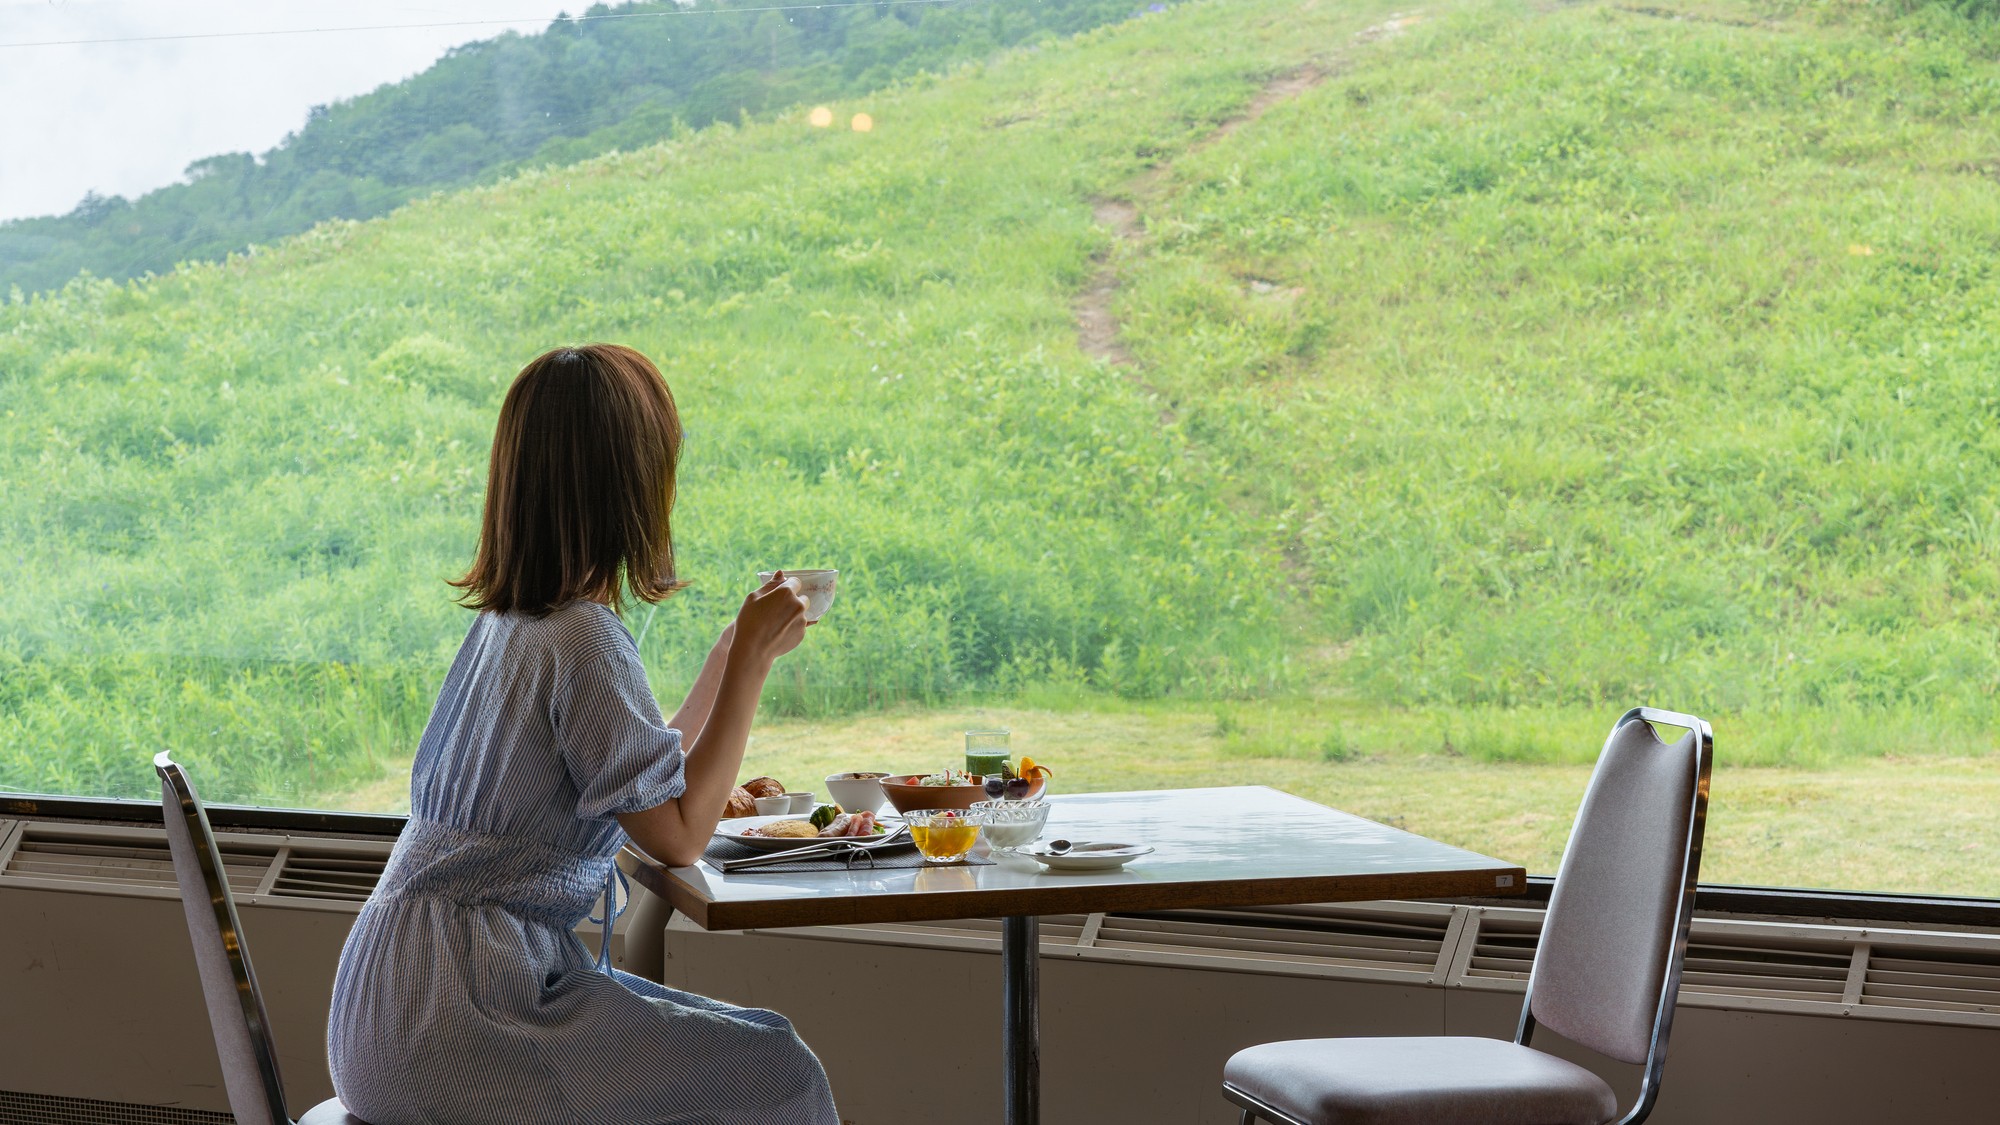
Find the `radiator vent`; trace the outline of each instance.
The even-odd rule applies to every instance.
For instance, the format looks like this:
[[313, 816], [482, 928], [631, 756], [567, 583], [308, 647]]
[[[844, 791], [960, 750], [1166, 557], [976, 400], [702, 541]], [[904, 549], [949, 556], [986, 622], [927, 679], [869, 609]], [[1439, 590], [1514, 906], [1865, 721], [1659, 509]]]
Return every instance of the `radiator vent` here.
[[1352, 911], [1336, 916], [1322, 911], [1240, 910], [1106, 915], [1095, 937], [1094, 949], [1256, 960], [1274, 968], [1282, 964], [1406, 974], [1427, 979], [1438, 976], [1453, 916], [1447, 909], [1429, 913]]
[[363, 903], [375, 888], [385, 868], [387, 856], [329, 852], [293, 847], [288, 852], [277, 876], [271, 883], [268, 893], [296, 898]]
[[[826, 927], [778, 931], [799, 936], [821, 936], [871, 939], [893, 944], [958, 948], [999, 948], [1001, 925], [997, 919], [963, 919], [947, 921]], [[1043, 946], [1076, 946], [1083, 937], [1088, 921], [1087, 915], [1049, 915], [1041, 918], [1040, 939]]]
[[235, 1125], [233, 1114], [68, 1097], [0, 1091], [0, 1125]]
[[[1759, 997], [1771, 999], [1840, 1002], [1849, 972], [1853, 943], [1833, 937], [1816, 940], [1792, 934], [1752, 935], [1709, 935], [1698, 931], [1690, 942], [1684, 962], [1682, 996]], [[1489, 987], [1524, 987], [1532, 970], [1542, 920], [1538, 911], [1482, 911], [1470, 956], [1465, 959], [1462, 980]]]
[[1951, 952], [1908, 949], [1879, 944], [1872, 947], [1859, 999], [1862, 1005], [1925, 1009], [1937, 1011], [2000, 1015], [2000, 950], [1970, 950]]
[[[1209, 970], [1427, 984], [1519, 995], [1528, 987], [1543, 918], [1541, 909], [1413, 902], [1377, 902], [1286, 907], [1071, 916], [1045, 920], [1042, 955]], [[1687, 1006], [2000, 1028], [2000, 934], [1890, 929], [1703, 916], [1694, 921], [1683, 967], [1680, 1003]], [[997, 922], [952, 922], [786, 929], [787, 936], [981, 950], [997, 949]]]
[[[1463, 924], [1462, 913], [1442, 904], [1376, 903], [1330, 907], [1320, 905], [1234, 910], [1197, 910], [1128, 914], [1067, 915], [1041, 918], [1042, 954], [1096, 961], [1128, 962], [1312, 976], [1349, 976], [1366, 979], [1442, 983]], [[991, 920], [956, 921], [801, 928], [775, 931], [790, 936], [979, 950], [999, 948], [999, 922]]]
[[1517, 983], [1524, 988], [1530, 974], [1539, 937], [1541, 918], [1540, 912], [1499, 911], [1481, 911], [1477, 919], [1475, 940], [1461, 974], [1467, 980], [1499, 985]]
[[[1697, 918], [1693, 924], [1683, 968], [1680, 1003], [1733, 1010], [1765, 1010], [2000, 1027], [2000, 935], [1875, 929], [1720, 918]], [[1541, 911], [1516, 908], [1468, 908], [1469, 917], [1450, 983], [1465, 988], [1518, 992], [1526, 987], [1542, 922]]]
[[[0, 820], [0, 886], [177, 898], [179, 889], [164, 829], [137, 826]], [[367, 899], [382, 876], [392, 846], [388, 841], [217, 832], [215, 836], [230, 890], [240, 904], [351, 910]]]
[[1690, 942], [1684, 965], [1682, 995], [1698, 994], [1810, 1001], [1839, 1002], [1843, 996], [1853, 955], [1851, 942], [1831, 939], [1815, 941], [1791, 937], [1762, 940], [1740, 937], [1730, 941], [1696, 940]]
[[[177, 883], [168, 846], [163, 831], [133, 832], [110, 836], [84, 828], [66, 828], [52, 824], [32, 823], [24, 826], [20, 838], [0, 876], [55, 880], [110, 889], [131, 888], [177, 888]], [[227, 879], [234, 894], [247, 895], [256, 892], [278, 848], [275, 844], [261, 848], [238, 845], [220, 847]]]
[[[1700, 926], [1691, 938], [1683, 963], [1682, 1000], [1701, 995], [1840, 1003], [1850, 970], [1853, 942], [1832, 936], [1815, 939], [1790, 931], [1779, 933], [1711, 932]], [[1466, 958], [1461, 978], [1467, 983], [1487, 987], [1525, 987], [1532, 970], [1542, 921], [1540, 912], [1490, 910], [1481, 912], [1470, 956]]]

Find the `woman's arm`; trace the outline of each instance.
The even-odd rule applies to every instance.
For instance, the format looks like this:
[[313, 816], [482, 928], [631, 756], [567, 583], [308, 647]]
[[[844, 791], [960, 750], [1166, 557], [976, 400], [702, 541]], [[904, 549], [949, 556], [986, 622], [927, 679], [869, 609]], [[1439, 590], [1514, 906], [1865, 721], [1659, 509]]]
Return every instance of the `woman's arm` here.
[[669, 726], [682, 732], [686, 749], [691, 753], [712, 712], [735, 631], [733, 622], [723, 630], [708, 654], [683, 703], [669, 722]]
[[779, 575], [746, 599], [716, 680], [715, 694], [701, 731], [687, 748], [684, 794], [653, 808], [616, 817], [634, 842], [654, 858], [672, 866], [688, 866], [698, 860], [713, 833], [740, 767], [759, 696], [774, 661], [797, 645], [804, 635], [806, 601]]

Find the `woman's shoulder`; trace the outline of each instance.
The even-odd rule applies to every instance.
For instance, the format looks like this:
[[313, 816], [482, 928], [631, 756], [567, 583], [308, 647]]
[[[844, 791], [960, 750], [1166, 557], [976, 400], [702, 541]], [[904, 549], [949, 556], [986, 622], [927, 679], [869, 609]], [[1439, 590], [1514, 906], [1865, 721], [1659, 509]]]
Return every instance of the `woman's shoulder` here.
[[636, 653], [636, 642], [614, 611], [601, 603], [585, 599], [577, 599], [534, 619], [529, 628], [543, 637], [560, 655], [573, 659], [586, 659], [618, 653]]

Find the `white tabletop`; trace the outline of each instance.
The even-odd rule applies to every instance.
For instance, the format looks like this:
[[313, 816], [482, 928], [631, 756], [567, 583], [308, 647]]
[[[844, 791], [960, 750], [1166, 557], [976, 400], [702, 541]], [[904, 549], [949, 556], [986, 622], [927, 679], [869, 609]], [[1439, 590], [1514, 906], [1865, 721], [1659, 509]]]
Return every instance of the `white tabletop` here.
[[995, 864], [781, 873], [746, 871], [726, 875], [706, 862], [673, 870], [642, 863], [637, 878], [701, 927], [718, 929], [883, 922], [1427, 897], [1508, 895], [1524, 889], [1523, 868], [1260, 786], [1052, 796], [1049, 820], [1040, 838], [1144, 844], [1157, 850], [1114, 872], [1056, 873], [1019, 857]]

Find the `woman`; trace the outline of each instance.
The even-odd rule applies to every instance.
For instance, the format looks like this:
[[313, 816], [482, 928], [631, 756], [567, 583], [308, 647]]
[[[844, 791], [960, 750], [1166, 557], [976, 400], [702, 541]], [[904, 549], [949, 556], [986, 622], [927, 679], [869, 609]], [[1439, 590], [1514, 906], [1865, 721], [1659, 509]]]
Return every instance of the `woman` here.
[[628, 839], [673, 866], [694, 863], [712, 834], [739, 771], [756, 703], [772, 663], [803, 639], [805, 602], [780, 576], [750, 595], [714, 646], [673, 721], [662, 720], [632, 638], [615, 613], [627, 593], [654, 603], [677, 589], [669, 524], [681, 430], [670, 391], [650, 361], [629, 348], [597, 345], [551, 351], [525, 366], [508, 391], [496, 429], [480, 543], [460, 600], [478, 613], [439, 694], [412, 767], [411, 818], [342, 952], [328, 1034], [335, 1090], [353, 1114], [376, 1125], [608, 1122], [837, 1125], [824, 1069], [782, 1016], [674, 991], [595, 962], [572, 931], [600, 893], [615, 902], [613, 855]]

